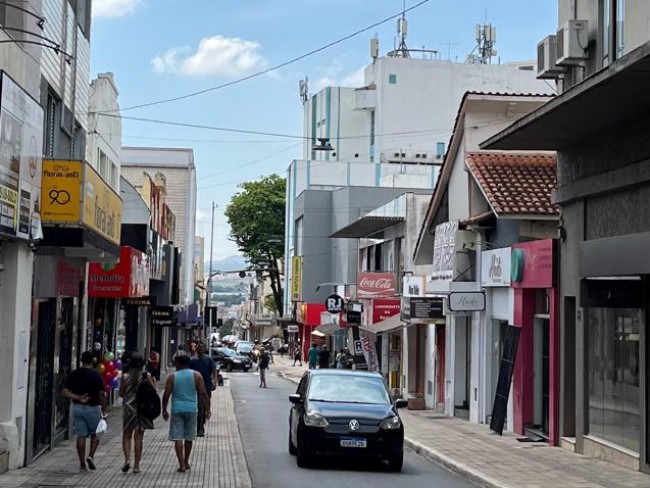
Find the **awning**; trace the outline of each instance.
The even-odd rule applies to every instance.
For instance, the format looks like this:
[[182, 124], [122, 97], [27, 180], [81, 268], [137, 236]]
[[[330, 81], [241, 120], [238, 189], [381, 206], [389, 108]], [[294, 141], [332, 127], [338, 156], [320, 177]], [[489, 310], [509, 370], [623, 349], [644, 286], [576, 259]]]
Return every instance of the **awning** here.
[[324, 324], [316, 328], [312, 333], [313, 334], [314, 332], [318, 332], [324, 336], [329, 335], [340, 329], [340, 326], [337, 324], [330, 323], [328, 324]]
[[404, 217], [398, 216], [364, 216], [345, 227], [337, 231], [330, 236], [332, 238], [369, 238], [386, 229], [405, 221]]
[[648, 113], [650, 109], [650, 90], [648, 90], [648, 75], [650, 71], [650, 43], [646, 43], [560, 95], [536, 110], [529, 113], [504, 130], [479, 145], [483, 149], [522, 150], [561, 150], [610, 132], [617, 129], [624, 122]]
[[317, 330], [313, 330], [310, 334], [318, 337], [325, 337], [325, 334], [322, 333]]
[[375, 324], [367, 326], [360, 327], [360, 330], [377, 334], [384, 333], [399, 329], [402, 327], [403, 323], [399, 314], [398, 314]]

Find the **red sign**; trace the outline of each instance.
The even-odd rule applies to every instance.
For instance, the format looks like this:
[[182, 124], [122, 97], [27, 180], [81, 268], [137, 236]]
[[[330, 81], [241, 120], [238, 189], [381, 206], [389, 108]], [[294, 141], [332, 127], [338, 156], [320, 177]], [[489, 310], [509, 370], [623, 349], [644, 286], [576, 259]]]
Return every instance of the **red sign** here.
[[396, 276], [392, 273], [359, 272], [357, 279], [357, 298], [369, 298], [390, 297], [394, 297], [397, 293]]
[[400, 313], [401, 303], [401, 299], [377, 299], [373, 301], [373, 324], [380, 322]]
[[63, 296], [74, 297], [79, 295], [80, 282], [83, 282], [85, 278], [85, 267], [82, 265], [61, 260], [56, 263], [56, 290], [55, 292], [56, 296]]
[[[512, 245], [512, 262], [511, 267], [515, 269], [511, 282], [511, 286], [515, 288], [553, 288], [555, 284], [555, 242], [553, 238], [516, 244]], [[521, 267], [521, 273], [516, 273], [517, 267]]]
[[89, 278], [88, 289], [89, 297], [98, 298], [128, 298], [149, 296], [149, 269], [148, 256], [137, 250], [127, 246], [122, 246], [120, 259], [118, 263], [113, 265], [107, 265], [99, 263], [89, 263]]

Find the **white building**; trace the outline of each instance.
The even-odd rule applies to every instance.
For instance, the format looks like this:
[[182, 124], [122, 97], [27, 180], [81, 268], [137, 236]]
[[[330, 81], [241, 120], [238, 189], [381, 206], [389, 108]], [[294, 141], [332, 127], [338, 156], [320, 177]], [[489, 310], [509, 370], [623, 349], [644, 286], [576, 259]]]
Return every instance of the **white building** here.
[[176, 148], [159, 148], [126, 147], [122, 149], [122, 175], [137, 188], [142, 185], [143, 173], [147, 173], [153, 177], [157, 173], [162, 173], [166, 180], [166, 196], [165, 200], [176, 217], [176, 240], [175, 245], [181, 250], [180, 295], [180, 304], [186, 305], [194, 302], [194, 267], [196, 224], [196, 204], [197, 194], [196, 171], [194, 163], [194, 153], [192, 149]]
[[[516, 63], [505, 65], [464, 64], [445, 61], [396, 57], [379, 57], [366, 67], [363, 88], [327, 87], [308, 99], [304, 106], [304, 137], [303, 159], [291, 162], [287, 175], [287, 192], [285, 270], [285, 313], [290, 311], [289, 291], [291, 287], [291, 257], [309, 254], [309, 247], [318, 248], [322, 256], [323, 245], [315, 236], [303, 235], [299, 221], [305, 222], [311, 216], [295, 213], [296, 199], [306, 191], [331, 191], [346, 187], [383, 187], [408, 189], [433, 189], [452, 131], [457, 110], [463, 95], [468, 91], [551, 94], [552, 87], [536, 77], [529, 64]], [[395, 194], [350, 217], [349, 221], [342, 222], [343, 227], [366, 212], [399, 196], [397, 189]], [[344, 260], [351, 253], [346, 242], [332, 243], [340, 251], [337, 255]], [[320, 139], [327, 139], [332, 150], [313, 149], [322, 146]], [[319, 277], [320, 282], [332, 281], [329, 276]]]

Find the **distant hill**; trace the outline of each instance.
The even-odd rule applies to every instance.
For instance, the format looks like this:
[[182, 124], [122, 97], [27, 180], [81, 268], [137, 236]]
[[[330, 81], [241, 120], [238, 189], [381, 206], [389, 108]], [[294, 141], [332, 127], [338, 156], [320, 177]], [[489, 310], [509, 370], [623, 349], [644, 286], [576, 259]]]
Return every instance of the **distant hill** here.
[[[245, 259], [238, 255], [233, 255], [220, 260], [214, 260], [212, 266], [213, 272], [220, 271], [228, 272], [231, 271], [236, 271], [246, 269], [248, 265]], [[206, 275], [209, 274], [210, 266], [210, 262], [206, 260], [205, 265], [205, 271]]]

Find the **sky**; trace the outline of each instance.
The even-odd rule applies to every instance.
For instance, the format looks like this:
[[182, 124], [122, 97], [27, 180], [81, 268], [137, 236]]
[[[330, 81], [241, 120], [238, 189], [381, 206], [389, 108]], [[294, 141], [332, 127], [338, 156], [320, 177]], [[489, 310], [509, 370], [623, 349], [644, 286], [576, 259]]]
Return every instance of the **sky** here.
[[[91, 78], [102, 72], [114, 72], [123, 116], [154, 119], [191, 124], [281, 134], [276, 137], [156, 124], [123, 119], [123, 145], [194, 148], [197, 171], [197, 234], [206, 237], [206, 260], [209, 256], [212, 201], [216, 203], [214, 255], [216, 260], [238, 253], [235, 244], [229, 240], [229, 229], [223, 212], [240, 183], [273, 173], [284, 175], [291, 161], [302, 156], [301, 140], [287, 136], [302, 136], [302, 105], [299, 98], [298, 81], [308, 75], [311, 94], [326, 86], [362, 86], [362, 70], [369, 62], [369, 38], [378, 37], [381, 55], [393, 49], [397, 22], [393, 20], [288, 66], [238, 84], [174, 102], [127, 110], [128, 108], [212, 88], [274, 66], [356, 32], [403, 10], [403, 0], [94, 0], [91, 48]], [[487, 21], [497, 27], [497, 50], [501, 62], [535, 59], [537, 42], [557, 28], [557, 0], [432, 0], [408, 13], [408, 47], [440, 50], [441, 58], [462, 61], [474, 47], [474, 24]], [[422, 0], [405, 0], [407, 8]]]

